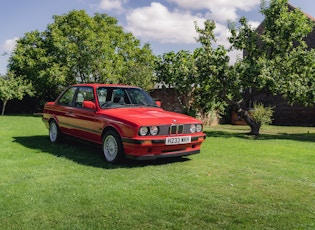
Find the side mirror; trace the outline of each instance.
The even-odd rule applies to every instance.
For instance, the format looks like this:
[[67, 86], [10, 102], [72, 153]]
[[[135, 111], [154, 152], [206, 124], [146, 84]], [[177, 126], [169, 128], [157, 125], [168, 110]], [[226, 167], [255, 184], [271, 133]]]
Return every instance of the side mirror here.
[[161, 107], [162, 104], [161, 101], [155, 101], [158, 107]]
[[96, 108], [96, 106], [94, 102], [90, 101], [83, 101], [83, 107], [89, 109], [95, 110]]

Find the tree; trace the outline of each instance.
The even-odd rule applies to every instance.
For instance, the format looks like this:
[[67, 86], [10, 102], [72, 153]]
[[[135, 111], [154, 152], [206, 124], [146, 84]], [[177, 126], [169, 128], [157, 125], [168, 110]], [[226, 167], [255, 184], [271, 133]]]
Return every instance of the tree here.
[[[228, 50], [221, 46], [217, 46], [214, 33], [215, 23], [210, 20], [205, 21], [203, 29], [196, 25], [196, 30], [200, 36], [196, 40], [201, 44], [201, 48], [196, 49], [187, 67], [189, 73], [177, 72], [184, 63], [180, 58], [173, 58], [180, 54], [167, 54], [162, 61], [159, 78], [179, 89], [186, 89], [178, 83], [183, 83], [187, 87], [193, 86], [193, 103], [204, 113], [227, 105], [242, 118], [244, 119], [251, 129], [250, 134], [258, 135], [261, 125], [268, 120], [272, 113], [272, 109], [259, 107], [260, 111], [259, 116], [250, 116], [246, 109], [250, 101], [262, 90], [268, 89], [271, 93], [283, 95], [290, 102], [302, 102], [310, 105], [315, 103], [315, 50], [308, 50], [303, 39], [311, 32], [313, 25], [300, 10], [290, 11], [286, 0], [271, 0], [269, 6], [262, 0], [261, 11], [265, 17], [263, 30], [261, 32], [250, 26], [246, 18], [241, 18], [238, 27], [230, 22], [229, 27], [231, 35], [229, 39], [231, 46], [230, 50], [239, 50], [244, 51], [245, 55], [243, 59], [239, 59], [234, 65], [229, 64]], [[190, 82], [184, 82], [190, 74]]]
[[65, 15], [53, 16], [54, 22], [48, 25], [46, 30], [42, 32], [34, 31], [25, 34], [25, 36], [19, 39], [15, 50], [9, 60], [9, 69], [17, 75], [21, 76], [25, 79], [30, 80], [35, 87], [39, 100], [49, 101], [53, 99], [58, 95], [61, 88], [70, 84], [91, 82], [137, 84], [146, 89], [151, 88], [154, 83], [154, 57], [148, 43], [141, 47], [139, 40], [134, 37], [131, 33], [125, 33], [122, 27], [118, 26], [116, 19], [105, 14], [95, 14], [92, 18], [83, 10], [78, 11], [74, 10]]
[[34, 92], [33, 89], [32, 84], [20, 78], [15, 78], [13, 74], [11, 73], [6, 74], [8, 75], [0, 76], [0, 99], [3, 103], [3, 105], [1, 115], [4, 115], [6, 106], [8, 101], [15, 99], [22, 100], [25, 95], [33, 96]]
[[[274, 94], [280, 94], [290, 102], [300, 102], [309, 105], [314, 104], [315, 98], [315, 54], [314, 50], [308, 50], [304, 39], [312, 30], [314, 25], [301, 11], [297, 9], [293, 11], [289, 9], [287, 0], [271, 0], [269, 6], [263, 0], [261, 4], [261, 11], [265, 18], [263, 25], [263, 30], [259, 32], [250, 26], [245, 18], [241, 18], [240, 22], [240, 26], [237, 30], [235, 25], [230, 25], [231, 36], [230, 39], [232, 49], [245, 50], [245, 55], [243, 59], [239, 61], [234, 65], [234, 69], [240, 74], [239, 83], [239, 89], [244, 92], [242, 102], [247, 101], [253, 97], [258, 92], [263, 89], [267, 89]], [[234, 103], [236, 112], [244, 119], [251, 128], [251, 134], [259, 134], [260, 125], [246, 113], [241, 103]]]
[[194, 83], [196, 83], [196, 70], [194, 62], [194, 55], [187, 51], [182, 50], [176, 53], [172, 51], [164, 54], [158, 57], [156, 64], [156, 74], [159, 81], [164, 87], [168, 87], [175, 88], [179, 92], [180, 96], [180, 102], [181, 102], [185, 112], [192, 115], [197, 114], [198, 106], [194, 100], [196, 92], [198, 89], [198, 85]]
[[304, 14], [300, 10], [289, 11], [287, 1], [283, 0], [271, 0], [268, 8], [263, 0], [261, 6], [261, 12], [265, 15], [264, 28], [262, 33], [251, 27], [245, 18], [241, 18], [238, 30], [232, 23], [230, 27], [231, 36], [229, 40], [231, 44], [231, 49], [245, 50], [245, 54], [244, 58], [239, 60], [232, 66], [227, 66], [227, 60], [224, 48], [213, 50], [211, 41], [215, 41], [213, 33], [215, 26], [209, 21], [205, 22], [205, 29], [196, 28], [199, 35], [198, 41], [202, 44], [201, 61], [198, 67], [198, 73], [201, 80], [199, 84], [207, 86], [213, 97], [218, 98], [218, 101], [226, 102], [238, 115], [244, 119], [251, 129], [250, 134], [258, 135], [262, 123], [249, 115], [246, 110], [249, 101], [261, 90], [266, 89], [275, 94], [280, 94], [292, 102], [314, 103], [314, 96], [315, 76], [314, 66], [315, 60], [314, 51], [309, 51], [303, 39], [309, 34], [313, 27], [312, 24]]
[[[212, 48], [211, 41], [214, 37], [212, 31], [215, 27], [215, 23], [211, 21], [206, 21], [205, 26], [211, 28], [209, 34], [205, 35], [204, 41], [210, 42], [209, 43], [206, 49], [202, 48], [198, 48], [192, 53], [182, 50], [177, 53], [171, 52], [164, 54], [158, 61], [156, 71], [159, 81], [164, 83], [166, 86], [175, 88], [180, 93], [185, 112], [193, 116], [199, 115], [202, 119], [206, 120], [208, 113], [222, 108], [222, 101], [219, 101], [215, 91], [210, 90], [209, 86], [215, 87], [216, 83], [211, 81], [217, 78], [224, 72], [226, 68], [229, 68], [228, 63], [229, 59], [226, 55], [226, 52], [222, 46], [215, 49]], [[215, 77], [211, 77], [211, 75], [215, 75]], [[196, 26], [197, 30], [200, 29]]]

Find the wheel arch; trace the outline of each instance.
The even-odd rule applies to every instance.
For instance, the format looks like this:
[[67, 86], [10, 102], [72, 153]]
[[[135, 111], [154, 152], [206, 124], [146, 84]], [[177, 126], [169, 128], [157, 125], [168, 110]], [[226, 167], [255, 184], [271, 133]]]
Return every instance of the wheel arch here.
[[117, 133], [120, 137], [121, 139], [121, 134], [115, 127], [111, 126], [108, 126], [104, 128], [102, 132], [102, 140], [104, 137], [105, 133], [109, 131], [113, 131]]
[[57, 121], [54, 117], [52, 117], [48, 120], [48, 124], [52, 123], [50, 122], [55, 122], [59, 128], [59, 125]]

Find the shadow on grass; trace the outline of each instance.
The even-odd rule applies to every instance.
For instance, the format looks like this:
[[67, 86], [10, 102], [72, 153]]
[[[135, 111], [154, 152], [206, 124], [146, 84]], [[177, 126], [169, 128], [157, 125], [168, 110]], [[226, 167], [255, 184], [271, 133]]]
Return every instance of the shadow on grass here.
[[271, 134], [267, 134], [263, 133], [257, 136], [251, 135], [250, 135], [246, 132], [237, 132], [217, 131], [207, 131], [205, 132], [208, 138], [209, 137], [215, 137], [230, 138], [235, 137], [244, 139], [263, 140], [273, 140], [277, 139], [282, 140], [289, 140], [305, 142], [315, 142], [315, 134], [313, 133], [309, 133], [289, 134], [285, 133]]
[[62, 143], [58, 144], [54, 144], [50, 142], [48, 136], [43, 135], [41, 136], [28, 136], [14, 137], [13, 141], [31, 149], [36, 149], [42, 152], [48, 153], [57, 157], [61, 157], [65, 158], [82, 165], [90, 166], [100, 168], [109, 169], [126, 168], [139, 167], [143, 167], [153, 165], [160, 165], [179, 162], [188, 161], [189, 159], [184, 157], [182, 158], [165, 158], [153, 160], [144, 161], [126, 160], [121, 164], [113, 165], [106, 162], [101, 150], [101, 146], [90, 142], [83, 141], [69, 137], [65, 137]]

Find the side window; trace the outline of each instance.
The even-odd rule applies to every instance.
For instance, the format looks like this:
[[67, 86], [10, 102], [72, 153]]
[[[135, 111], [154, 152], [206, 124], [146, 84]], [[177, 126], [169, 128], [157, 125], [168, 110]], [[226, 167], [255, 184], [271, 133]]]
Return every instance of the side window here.
[[73, 98], [76, 91], [77, 87], [72, 87], [68, 89], [61, 97], [58, 102], [60, 105], [67, 106], [72, 106]]
[[126, 103], [125, 100], [125, 92], [121, 89], [117, 88], [119, 89], [114, 89], [112, 95], [112, 100], [110, 100], [114, 103], [117, 103], [122, 104]]
[[76, 96], [75, 103], [75, 107], [82, 107], [83, 105], [83, 101], [91, 101], [95, 102], [94, 97], [93, 88], [89, 87], [80, 87]]
[[108, 92], [107, 88], [98, 88], [97, 90], [98, 100], [100, 105], [103, 105], [107, 100], [108, 102], [107, 98]]

